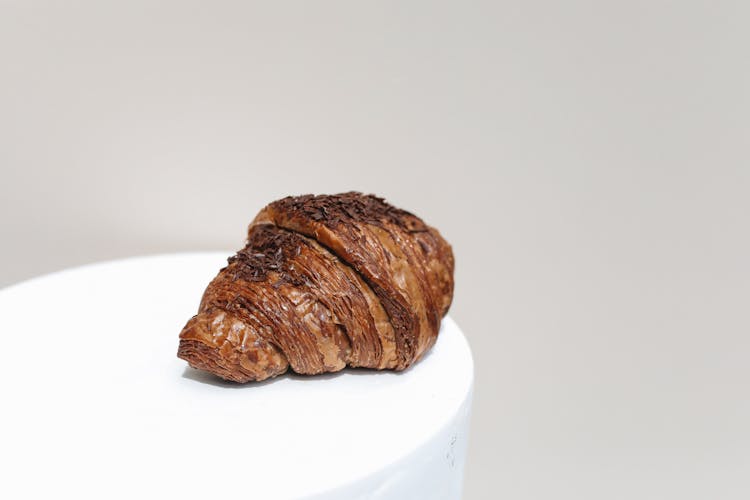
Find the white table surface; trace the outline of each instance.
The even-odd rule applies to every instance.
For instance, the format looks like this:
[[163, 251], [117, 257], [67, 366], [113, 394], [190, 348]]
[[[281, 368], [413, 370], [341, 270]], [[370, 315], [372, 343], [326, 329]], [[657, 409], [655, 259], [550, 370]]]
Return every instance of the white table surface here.
[[[177, 498], [296, 499], [334, 490], [400, 463], [407, 470], [409, 457], [450, 427], [468, 408], [473, 380], [472, 358], [466, 340], [451, 318], [445, 318], [436, 345], [421, 361], [402, 373], [347, 369], [341, 373], [312, 377], [286, 375], [260, 383], [232, 384], [193, 369], [176, 357], [179, 330], [195, 311], [206, 284], [227, 261], [224, 252], [159, 256], [104, 263], [56, 273], [0, 291], [0, 316], [3, 320], [5, 360], [0, 364], [3, 424], [0, 428], [0, 461], [4, 464], [0, 492], [2, 498]], [[446, 458], [446, 473], [463, 465], [464, 435], [436, 443], [441, 454], [460, 454], [455, 465]]]

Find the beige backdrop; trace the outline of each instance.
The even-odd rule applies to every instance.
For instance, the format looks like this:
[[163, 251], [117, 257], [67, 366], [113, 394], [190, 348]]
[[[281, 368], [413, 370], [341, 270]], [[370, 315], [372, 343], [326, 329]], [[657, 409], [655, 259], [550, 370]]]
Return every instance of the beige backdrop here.
[[467, 499], [745, 499], [750, 497], [750, 321], [749, 317], [750, 63], [747, 2], [592, 1], [442, 2], [14, 1], [0, 0], [0, 286], [72, 265], [139, 254], [240, 247], [248, 221], [264, 203], [286, 194], [356, 189], [378, 193], [438, 226], [456, 248], [458, 285], [452, 313], [468, 334], [476, 359], [476, 400], [465, 495]]

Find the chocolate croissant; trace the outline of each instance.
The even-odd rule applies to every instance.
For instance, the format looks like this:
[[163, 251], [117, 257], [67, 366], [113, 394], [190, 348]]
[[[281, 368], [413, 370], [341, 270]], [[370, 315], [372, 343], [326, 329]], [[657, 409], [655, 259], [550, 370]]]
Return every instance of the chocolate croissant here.
[[435, 343], [441, 320], [452, 302], [454, 261], [451, 247], [437, 231], [412, 214], [392, 206], [376, 196], [351, 192], [335, 195], [287, 197], [265, 206], [250, 225], [246, 244], [213, 279], [204, 292], [197, 315], [191, 318], [181, 332], [178, 355], [192, 366], [236, 382], [260, 381], [291, 370], [302, 375], [338, 371], [347, 366], [402, 371], [414, 363]]

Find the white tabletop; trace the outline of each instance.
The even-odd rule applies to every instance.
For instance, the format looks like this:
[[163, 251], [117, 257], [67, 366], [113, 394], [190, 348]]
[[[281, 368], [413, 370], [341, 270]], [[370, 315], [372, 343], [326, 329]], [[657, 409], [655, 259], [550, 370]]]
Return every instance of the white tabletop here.
[[88, 266], [39, 278], [0, 291], [0, 315], [4, 323], [4, 356], [0, 380], [6, 422], [0, 429], [5, 480], [0, 481], [0, 498], [24, 496], [46, 498], [72, 495], [97, 498], [156, 496], [167, 498], [290, 498], [325, 490], [387, 466], [410, 452], [446, 425], [470, 394], [473, 366], [467, 343], [452, 319], [445, 318], [437, 344], [425, 358], [404, 373], [347, 370], [338, 374], [314, 377], [288, 375], [262, 383], [239, 385], [226, 383], [190, 368], [176, 357], [177, 336], [185, 321], [195, 312], [202, 290], [224, 262], [225, 254], [210, 253], [149, 257]]

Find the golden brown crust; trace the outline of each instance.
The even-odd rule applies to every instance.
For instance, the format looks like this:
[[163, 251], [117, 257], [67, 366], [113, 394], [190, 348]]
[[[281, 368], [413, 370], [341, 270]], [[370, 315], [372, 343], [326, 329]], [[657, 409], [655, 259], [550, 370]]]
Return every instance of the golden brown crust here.
[[257, 222], [267, 221], [316, 239], [354, 269], [368, 282], [386, 310], [396, 333], [398, 364], [396, 369], [405, 369], [433, 345], [438, 333], [440, 319], [449, 306], [452, 293], [452, 277], [453, 259], [450, 247], [435, 231], [414, 215], [391, 206], [375, 196], [356, 193], [345, 193], [338, 195], [288, 197], [269, 204], [256, 219]]
[[319, 258], [305, 247], [296, 235], [270, 226], [268, 232], [274, 232], [260, 245], [250, 244], [231, 258], [229, 264], [211, 283], [204, 294], [199, 312], [216, 308], [229, 311], [257, 330], [260, 336], [275, 344], [284, 355], [295, 372], [305, 374], [314, 374], [341, 370], [345, 367], [349, 358], [350, 344], [347, 336], [333, 319], [330, 311], [316, 298], [313, 283], [306, 280], [304, 275], [293, 271], [295, 262], [299, 267], [305, 260]]
[[286, 358], [274, 345], [259, 335], [244, 321], [220, 309], [206, 309], [191, 319], [180, 334], [180, 342], [178, 352], [179, 357], [186, 360], [195, 368], [211, 372], [225, 379], [237, 382], [257, 381], [286, 372], [288, 365]]
[[[260, 380], [283, 373], [289, 365], [295, 372], [309, 374], [337, 371], [347, 365], [383, 369], [404, 369], [420, 358], [436, 339], [440, 320], [450, 305], [453, 289], [453, 255], [450, 247], [438, 233], [414, 215], [386, 204], [382, 199], [357, 193], [346, 193], [339, 195], [290, 197], [271, 203], [258, 215], [249, 228], [247, 246], [235, 255], [206, 289], [198, 314], [183, 329], [178, 355], [194, 366], [234, 381]], [[242, 331], [233, 337], [220, 333], [234, 330]]]

